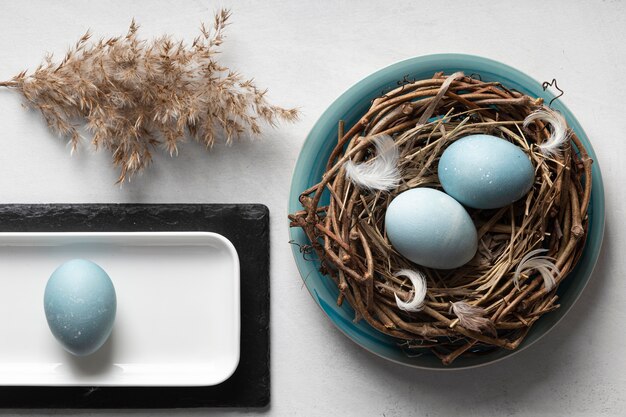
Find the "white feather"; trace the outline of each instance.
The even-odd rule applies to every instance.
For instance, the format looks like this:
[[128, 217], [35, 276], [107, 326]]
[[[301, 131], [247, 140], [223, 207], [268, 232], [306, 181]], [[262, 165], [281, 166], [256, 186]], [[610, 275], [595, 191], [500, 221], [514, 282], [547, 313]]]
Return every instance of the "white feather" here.
[[415, 312], [423, 310], [427, 289], [426, 278], [422, 272], [407, 269], [403, 269], [396, 272], [394, 275], [398, 277], [403, 276], [407, 278], [411, 281], [413, 288], [413, 298], [407, 302], [402, 301], [395, 293], [394, 296], [399, 309], [409, 312]]
[[399, 170], [397, 165], [399, 157], [399, 151], [393, 139], [387, 135], [379, 135], [372, 140], [378, 154], [367, 161], [357, 164], [351, 161], [347, 161], [344, 165], [347, 178], [360, 187], [365, 189], [387, 191], [394, 189], [399, 185], [401, 178]]
[[451, 308], [452, 312], [456, 315], [459, 320], [459, 324], [466, 329], [483, 333], [485, 332], [496, 335], [497, 333], [494, 323], [489, 318], [485, 317], [487, 315], [487, 311], [480, 307], [473, 306], [460, 300], [459, 302], [453, 302]]
[[546, 141], [538, 146], [543, 155], [547, 157], [557, 155], [561, 152], [563, 144], [566, 142], [569, 137], [569, 133], [565, 119], [559, 112], [546, 107], [542, 107], [526, 117], [523, 123], [523, 127], [525, 128], [531, 123], [537, 120], [541, 120], [551, 126], [551, 135]]
[[547, 256], [538, 256], [540, 253], [547, 252], [547, 249], [537, 249], [527, 253], [521, 260], [517, 266], [513, 278], [515, 286], [519, 289], [519, 279], [522, 274], [533, 270], [540, 274], [543, 278], [546, 291], [552, 290], [556, 284], [555, 277], [560, 275], [560, 271], [554, 262], [554, 258]]

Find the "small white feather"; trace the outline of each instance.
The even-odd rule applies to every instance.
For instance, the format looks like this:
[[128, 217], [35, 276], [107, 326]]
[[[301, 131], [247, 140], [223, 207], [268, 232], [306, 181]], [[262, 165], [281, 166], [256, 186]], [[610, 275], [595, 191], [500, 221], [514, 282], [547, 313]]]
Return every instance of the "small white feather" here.
[[523, 123], [523, 127], [525, 128], [531, 123], [537, 120], [540, 120], [548, 124], [551, 128], [551, 135], [546, 141], [538, 146], [543, 155], [548, 157], [560, 154], [563, 144], [569, 139], [569, 131], [564, 117], [558, 112], [546, 107], [542, 107], [526, 117]]
[[396, 294], [394, 294], [397, 305], [399, 309], [409, 312], [415, 312], [423, 310], [427, 289], [426, 277], [421, 272], [408, 269], [403, 269], [396, 272], [394, 275], [398, 277], [403, 276], [407, 278], [411, 281], [413, 288], [413, 298], [407, 302], [402, 301]]
[[486, 332], [495, 335], [497, 332], [494, 323], [487, 316], [487, 311], [480, 307], [473, 306], [463, 301], [453, 302], [451, 306], [451, 310], [457, 317], [461, 326], [469, 330], [476, 331], [481, 333]]
[[515, 286], [519, 289], [519, 279], [522, 274], [534, 270], [543, 277], [545, 289], [548, 291], [552, 290], [556, 284], [555, 277], [560, 275], [560, 271], [554, 262], [554, 258], [547, 256], [537, 256], [541, 253], [547, 252], [547, 249], [537, 249], [527, 253], [521, 260], [517, 266], [513, 278]]
[[344, 164], [346, 177], [361, 188], [372, 190], [388, 191], [394, 189], [399, 185], [401, 178], [398, 167], [399, 151], [393, 139], [387, 135], [381, 135], [371, 139], [376, 149], [376, 156], [366, 161], [359, 164], [349, 161]]

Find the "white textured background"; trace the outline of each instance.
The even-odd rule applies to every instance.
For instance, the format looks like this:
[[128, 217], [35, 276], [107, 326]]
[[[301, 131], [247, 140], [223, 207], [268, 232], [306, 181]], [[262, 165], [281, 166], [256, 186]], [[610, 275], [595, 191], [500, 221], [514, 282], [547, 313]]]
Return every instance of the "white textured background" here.
[[[142, 24], [141, 34], [149, 36], [170, 32], [191, 41], [201, 20], [210, 18], [220, 6], [232, 7], [233, 17], [221, 60], [270, 88], [270, 97], [276, 104], [301, 106], [301, 122], [266, 131], [262, 141], [240, 143], [230, 149], [218, 145], [210, 155], [193, 143], [186, 144], [177, 158], [160, 157], [147, 173], [122, 189], [113, 185], [117, 175], [107, 153], [94, 153], [87, 144], [72, 158], [63, 142], [49, 134], [38, 114], [22, 109], [18, 95], [0, 90], [0, 202], [256, 202], [268, 205], [272, 215], [272, 403], [263, 414], [314, 416], [352, 415], [373, 416], [568, 416], [626, 416], [626, 305], [624, 194], [625, 135], [626, 4], [621, 1], [362, 1], [119, 1], [1, 1], [0, 6], [0, 79], [6, 79], [23, 69], [36, 67], [46, 51], [61, 53], [90, 27], [96, 36], [124, 33], [132, 16]], [[524, 352], [489, 367], [459, 372], [428, 372], [409, 369], [383, 361], [360, 349], [333, 327], [302, 286], [287, 241], [286, 205], [291, 172], [304, 137], [325, 108], [346, 88], [381, 67], [412, 56], [443, 52], [461, 52], [481, 55], [507, 63], [541, 81], [556, 78], [566, 93], [563, 99], [578, 118], [596, 148], [606, 187], [607, 230], [599, 265], [580, 302], [551, 334]], [[247, 413], [243, 410], [162, 411], [158, 412], [118, 411], [118, 415], [214, 415]], [[8, 410], [0, 416], [25, 413]]]

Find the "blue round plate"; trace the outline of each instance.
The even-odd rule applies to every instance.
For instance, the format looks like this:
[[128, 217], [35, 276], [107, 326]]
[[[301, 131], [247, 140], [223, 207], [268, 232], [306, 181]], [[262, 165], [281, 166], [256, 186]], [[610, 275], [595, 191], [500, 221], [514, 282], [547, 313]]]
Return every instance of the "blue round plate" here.
[[[458, 358], [452, 365], [445, 366], [431, 353], [409, 357], [398, 345], [396, 340], [379, 332], [371, 327], [363, 320], [358, 323], [353, 322], [354, 312], [345, 301], [341, 307], [336, 306], [338, 290], [331, 279], [320, 274], [319, 263], [304, 258], [297, 245], [293, 245], [293, 252], [299, 271], [310, 294], [336, 326], [352, 340], [370, 352], [392, 361], [414, 367], [433, 369], [454, 369], [471, 367], [490, 363], [504, 358], [529, 346], [543, 336], [559, 322], [577, 300], [589, 280], [599, 255], [604, 229], [604, 192], [600, 169], [590, 142], [579, 123], [561, 100], [556, 100], [552, 107], [563, 114], [594, 160], [592, 192], [589, 210], [589, 231], [584, 252], [576, 267], [558, 289], [560, 308], [544, 316], [535, 323], [522, 344], [516, 351], [499, 350], [482, 356]], [[408, 59], [379, 70], [348, 89], [326, 110], [311, 130], [301, 150], [293, 175], [289, 200], [289, 212], [292, 213], [302, 209], [298, 199], [301, 192], [320, 181], [328, 158], [337, 140], [337, 125], [339, 120], [344, 120], [348, 129], [369, 109], [371, 100], [380, 95], [382, 91], [397, 86], [397, 82], [407, 75], [411, 78], [423, 79], [432, 77], [435, 72], [443, 71], [447, 74], [462, 70], [465, 74], [480, 74], [483, 81], [499, 81], [509, 88], [515, 89], [534, 97], [543, 97], [548, 103], [553, 97], [552, 93], [544, 91], [541, 84], [520, 71], [498, 62], [477, 56], [458, 54], [437, 54]], [[293, 242], [302, 245], [311, 244], [301, 228], [290, 228], [290, 236]]]

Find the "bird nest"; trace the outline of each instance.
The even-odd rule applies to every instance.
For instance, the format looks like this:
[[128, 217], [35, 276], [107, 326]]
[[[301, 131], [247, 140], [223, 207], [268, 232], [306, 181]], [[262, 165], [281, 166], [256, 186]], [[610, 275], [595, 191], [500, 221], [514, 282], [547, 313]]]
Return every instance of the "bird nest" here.
[[[377, 330], [398, 339], [398, 343], [409, 350], [429, 349], [447, 365], [462, 355], [486, 354], [495, 349], [515, 350], [541, 316], [559, 307], [557, 288], [575, 266], [583, 251], [588, 225], [587, 211], [591, 192], [591, 160], [577, 135], [568, 129], [566, 139], [557, 152], [544, 152], [541, 145], [547, 143], [555, 132], [552, 126], [540, 119], [523, 125], [527, 117], [538, 110], [551, 111], [540, 98], [530, 97], [496, 82], [484, 82], [459, 73], [447, 76], [437, 72], [433, 78], [409, 82], [375, 99], [366, 114], [345, 132], [343, 121], [339, 121], [338, 141], [329, 158], [322, 180], [299, 195], [303, 210], [290, 214], [291, 227], [301, 227], [310, 241], [309, 249], [318, 255], [321, 273], [336, 283], [339, 291], [337, 305], [348, 302], [356, 312], [355, 320], [364, 320]], [[404, 191], [419, 187], [441, 188], [436, 167], [442, 152], [455, 140], [471, 134], [489, 134], [513, 142], [528, 155], [535, 169], [534, 185], [526, 196], [514, 203], [499, 209], [467, 209], [477, 229], [478, 251], [469, 263], [452, 270], [430, 269], [414, 264], [394, 250], [385, 232], [385, 212], [393, 198]], [[346, 178], [345, 162], [363, 163], [376, 157], [373, 139], [384, 134], [391, 136], [399, 151], [398, 167], [402, 179], [397, 187], [387, 191], [367, 190]], [[416, 296], [414, 282], [396, 272], [407, 269], [422, 271], [426, 286], [425, 299], [418, 311], [407, 311], [398, 306]], [[544, 249], [543, 256], [529, 257]]]

